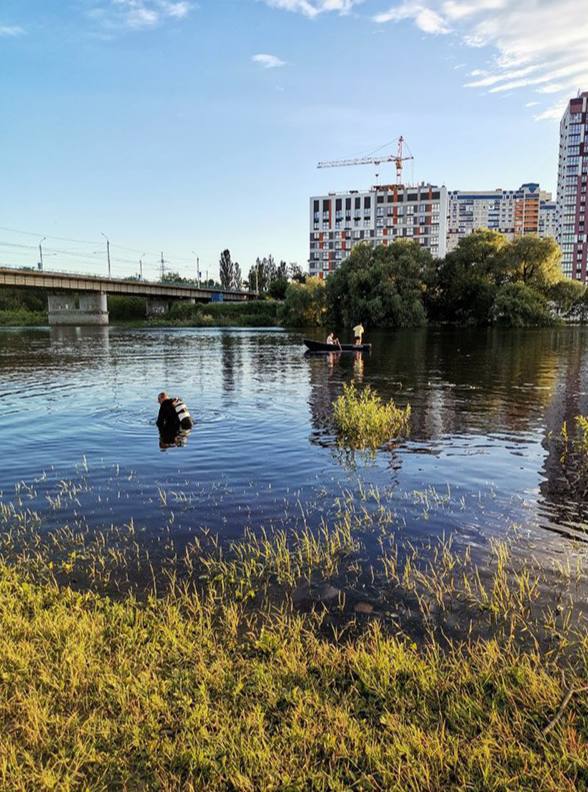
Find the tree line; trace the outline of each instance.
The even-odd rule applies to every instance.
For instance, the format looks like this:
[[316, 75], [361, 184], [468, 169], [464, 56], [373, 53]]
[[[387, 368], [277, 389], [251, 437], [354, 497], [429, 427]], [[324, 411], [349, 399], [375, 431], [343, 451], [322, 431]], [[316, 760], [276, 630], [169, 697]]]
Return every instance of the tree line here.
[[[239, 262], [233, 260], [229, 249], [224, 249], [219, 255], [219, 280], [209, 279], [202, 284], [208, 287], [229, 290], [239, 290], [243, 289], [269, 296], [275, 299], [284, 299], [288, 284], [293, 280], [300, 282], [304, 280], [305, 276], [301, 268], [296, 264], [289, 264], [283, 260], [277, 262], [272, 254], [262, 257], [257, 257], [255, 262], [250, 268], [246, 278], [244, 277]], [[168, 272], [161, 278], [161, 282], [195, 284], [194, 280], [186, 278], [175, 272]]]
[[474, 325], [500, 324], [510, 326], [550, 325], [565, 317], [583, 320], [588, 313], [588, 291], [584, 285], [564, 277], [561, 270], [561, 252], [554, 240], [527, 236], [511, 241], [501, 234], [487, 229], [481, 229], [464, 238], [444, 259], [434, 259], [429, 251], [413, 241], [399, 240], [388, 246], [373, 247], [366, 243], [357, 245], [338, 269], [326, 279], [310, 278], [303, 284], [291, 284], [287, 289], [283, 315], [283, 321], [291, 326], [312, 324], [340, 326], [350, 326], [359, 321], [372, 327], [392, 328], [421, 326], [428, 322]]

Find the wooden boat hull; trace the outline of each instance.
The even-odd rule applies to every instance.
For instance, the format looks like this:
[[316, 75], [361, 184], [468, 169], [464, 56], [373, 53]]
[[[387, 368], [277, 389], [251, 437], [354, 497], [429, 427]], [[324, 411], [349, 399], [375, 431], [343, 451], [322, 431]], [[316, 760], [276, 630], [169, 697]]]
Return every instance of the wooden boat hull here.
[[367, 352], [371, 351], [371, 344], [363, 344], [359, 345], [349, 344], [333, 345], [308, 339], [304, 339], [304, 344], [310, 352], [321, 353], [354, 352]]

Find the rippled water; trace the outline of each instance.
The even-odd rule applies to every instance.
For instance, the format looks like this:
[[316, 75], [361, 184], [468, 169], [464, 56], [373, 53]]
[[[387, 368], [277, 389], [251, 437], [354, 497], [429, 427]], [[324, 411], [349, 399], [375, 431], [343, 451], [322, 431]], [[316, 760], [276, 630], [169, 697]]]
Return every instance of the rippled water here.
[[[12, 500], [19, 482], [35, 483], [34, 506], [45, 513], [47, 527], [83, 515], [89, 525], [123, 524], [132, 518], [144, 533], [155, 537], [173, 508], [173, 532], [178, 539], [204, 527], [229, 538], [278, 520], [293, 527], [310, 513], [320, 516], [341, 493], [374, 484], [407, 534], [418, 537], [455, 532], [457, 540], [480, 548], [514, 522], [522, 526], [525, 547], [556, 555], [584, 546], [586, 513], [584, 497], [567, 478], [556, 439], [563, 421], [588, 411], [588, 332], [582, 328], [527, 331], [422, 330], [372, 334], [372, 355], [305, 356], [300, 334], [271, 330], [154, 329], [134, 330], [114, 328], [0, 330], [0, 490], [4, 501]], [[348, 380], [372, 384], [382, 395], [413, 406], [411, 439], [370, 459], [338, 449], [330, 422], [331, 403]], [[155, 421], [157, 412], [156, 395], [163, 388], [184, 398], [197, 422], [186, 447], [161, 451]], [[83, 471], [93, 490], [58, 508], [51, 505], [59, 480], [73, 480]]]

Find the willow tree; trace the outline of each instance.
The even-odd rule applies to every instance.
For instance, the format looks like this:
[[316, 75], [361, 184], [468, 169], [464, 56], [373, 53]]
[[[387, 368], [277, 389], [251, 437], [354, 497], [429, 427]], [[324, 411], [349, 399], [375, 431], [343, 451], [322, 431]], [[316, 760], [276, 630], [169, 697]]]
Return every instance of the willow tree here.
[[335, 326], [351, 326], [359, 322], [372, 327], [411, 327], [426, 324], [426, 314], [423, 301], [427, 271], [433, 266], [432, 254], [416, 242], [407, 240], [399, 240], [388, 246], [372, 247], [368, 244], [360, 244], [354, 247], [350, 255], [336, 272], [327, 279], [327, 298], [330, 316]]

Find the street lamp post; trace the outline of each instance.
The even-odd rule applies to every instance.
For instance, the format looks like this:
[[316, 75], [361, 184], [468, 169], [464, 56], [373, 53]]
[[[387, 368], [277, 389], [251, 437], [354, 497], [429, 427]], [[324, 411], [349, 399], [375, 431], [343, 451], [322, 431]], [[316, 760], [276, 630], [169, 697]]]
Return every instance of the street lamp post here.
[[43, 255], [42, 244], [46, 239], [46, 237], [44, 237], [40, 240], [39, 245], [39, 270], [43, 272]]
[[143, 278], [143, 257], [147, 254], [143, 253], [139, 261], [140, 273], [140, 279], [142, 282]]
[[101, 235], [106, 239], [106, 250], [107, 254], [108, 270], [108, 277], [110, 280], [111, 276], [111, 270], [110, 247], [110, 242], [108, 237], [102, 232], [101, 231]]

